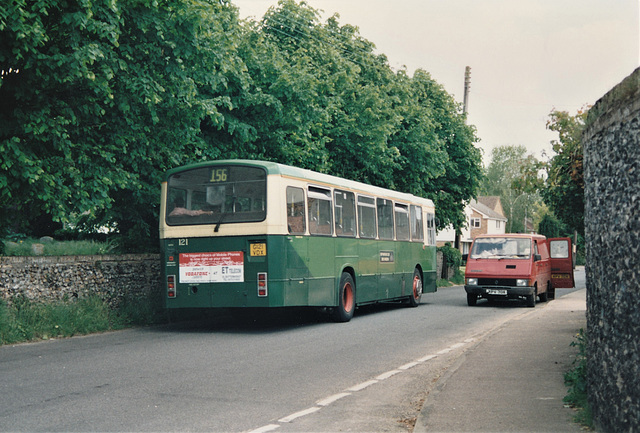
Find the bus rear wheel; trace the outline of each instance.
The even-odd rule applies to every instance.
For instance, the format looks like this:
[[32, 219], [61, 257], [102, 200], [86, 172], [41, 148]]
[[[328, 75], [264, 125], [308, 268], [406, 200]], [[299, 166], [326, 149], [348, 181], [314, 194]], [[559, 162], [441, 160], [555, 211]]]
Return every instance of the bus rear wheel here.
[[355, 298], [355, 285], [352, 276], [347, 272], [343, 272], [340, 280], [339, 289], [339, 299], [338, 306], [333, 311], [333, 319], [337, 322], [349, 322], [353, 316], [356, 307]]
[[411, 294], [409, 297], [409, 307], [416, 307], [420, 304], [421, 298], [423, 291], [423, 287], [422, 278], [419, 268], [415, 268], [412, 283], [412, 289]]

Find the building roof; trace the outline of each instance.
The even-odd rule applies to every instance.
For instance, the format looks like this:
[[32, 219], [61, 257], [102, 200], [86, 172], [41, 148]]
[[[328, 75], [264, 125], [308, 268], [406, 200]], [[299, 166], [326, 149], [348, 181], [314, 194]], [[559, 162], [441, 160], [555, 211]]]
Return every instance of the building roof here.
[[482, 204], [499, 213], [501, 213], [497, 211], [499, 205], [501, 210], [502, 208], [501, 201], [499, 196], [479, 196], [477, 200], [478, 203]]
[[503, 221], [507, 221], [507, 218], [501, 214], [495, 211], [486, 205], [477, 201], [472, 199], [469, 204], [472, 209], [480, 213], [484, 216], [488, 218]]

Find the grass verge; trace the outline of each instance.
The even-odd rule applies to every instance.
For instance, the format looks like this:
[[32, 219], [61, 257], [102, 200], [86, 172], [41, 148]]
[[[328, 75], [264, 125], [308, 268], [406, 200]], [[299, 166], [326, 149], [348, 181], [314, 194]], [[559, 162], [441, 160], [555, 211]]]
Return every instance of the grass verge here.
[[576, 334], [576, 339], [570, 345], [578, 347], [578, 353], [573, 363], [573, 368], [564, 374], [564, 380], [565, 384], [568, 388], [568, 393], [564, 398], [564, 403], [577, 410], [573, 421], [593, 430], [593, 423], [592, 416], [587, 397], [587, 363], [586, 358], [587, 336], [583, 328]]
[[48, 304], [32, 301], [26, 298], [15, 298], [10, 305], [0, 299], [0, 345], [88, 334], [121, 329], [132, 326], [141, 326], [161, 322], [163, 318], [156, 307], [146, 299], [132, 300], [124, 300], [117, 309], [111, 309], [107, 302], [97, 296], [89, 297]]

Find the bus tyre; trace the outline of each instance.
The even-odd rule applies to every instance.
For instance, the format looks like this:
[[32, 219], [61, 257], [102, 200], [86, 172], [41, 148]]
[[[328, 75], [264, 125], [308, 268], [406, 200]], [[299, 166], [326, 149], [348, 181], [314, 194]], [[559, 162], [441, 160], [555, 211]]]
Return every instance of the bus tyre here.
[[339, 295], [338, 306], [333, 311], [333, 319], [337, 322], [349, 322], [353, 316], [355, 309], [355, 285], [351, 276], [348, 272], [343, 272], [340, 280], [339, 289]]
[[411, 293], [409, 297], [409, 307], [417, 307], [420, 303], [423, 290], [423, 287], [421, 274], [418, 268], [415, 268], [412, 283], [412, 289]]
[[468, 306], [476, 306], [478, 297], [476, 294], [468, 293], [467, 294], [467, 302]]

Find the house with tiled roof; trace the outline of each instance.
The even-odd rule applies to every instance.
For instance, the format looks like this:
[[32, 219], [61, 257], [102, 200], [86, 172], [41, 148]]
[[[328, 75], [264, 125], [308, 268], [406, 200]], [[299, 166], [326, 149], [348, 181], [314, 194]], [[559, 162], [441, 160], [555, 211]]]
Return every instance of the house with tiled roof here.
[[[467, 218], [467, 227], [462, 229], [462, 234], [460, 238], [460, 249], [463, 254], [468, 253], [471, 244], [474, 238], [481, 234], [504, 234], [506, 229], [506, 224], [508, 220], [504, 215], [504, 213], [499, 196], [480, 196], [477, 200], [473, 200], [466, 206], [465, 211]], [[448, 242], [454, 245], [455, 241], [455, 232], [452, 228], [437, 233], [437, 241], [438, 247]]]

